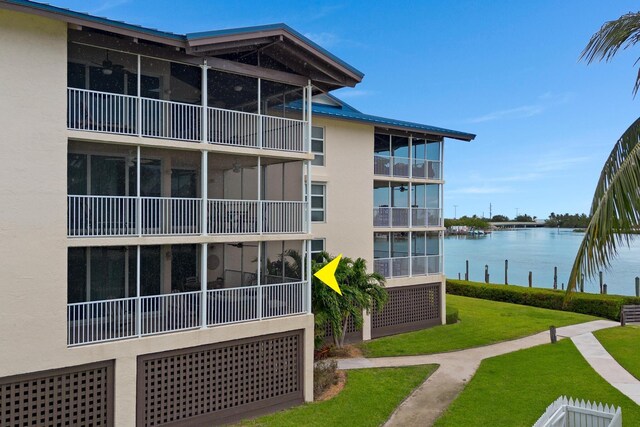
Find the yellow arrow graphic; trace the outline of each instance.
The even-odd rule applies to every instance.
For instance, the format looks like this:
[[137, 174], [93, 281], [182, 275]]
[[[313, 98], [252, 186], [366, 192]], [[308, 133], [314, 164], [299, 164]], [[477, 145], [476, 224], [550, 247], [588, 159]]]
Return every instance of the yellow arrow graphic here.
[[341, 295], [342, 295], [340, 288], [335, 277], [335, 272], [337, 268], [339, 262], [343, 254], [339, 254], [339, 255], [321, 269], [313, 275], [336, 292]]

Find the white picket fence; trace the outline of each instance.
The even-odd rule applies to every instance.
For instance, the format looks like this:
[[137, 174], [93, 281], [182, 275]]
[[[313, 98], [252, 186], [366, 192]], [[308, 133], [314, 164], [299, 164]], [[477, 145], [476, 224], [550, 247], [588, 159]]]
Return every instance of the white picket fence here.
[[565, 396], [561, 396], [549, 406], [544, 413], [532, 427], [622, 427], [622, 419], [621, 408], [598, 403], [581, 400], [574, 400]]

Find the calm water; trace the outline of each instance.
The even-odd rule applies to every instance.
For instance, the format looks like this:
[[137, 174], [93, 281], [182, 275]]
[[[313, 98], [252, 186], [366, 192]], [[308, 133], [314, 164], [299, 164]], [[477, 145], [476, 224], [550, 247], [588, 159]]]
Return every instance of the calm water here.
[[[445, 254], [445, 274], [451, 278], [457, 278], [459, 272], [464, 279], [465, 267], [465, 260], [469, 260], [469, 279], [476, 281], [484, 281], [484, 265], [489, 265], [490, 282], [504, 284], [504, 260], [508, 258], [509, 264], [508, 284], [528, 285], [528, 272], [533, 271], [533, 286], [553, 288], [553, 267], [558, 266], [558, 288], [567, 283], [570, 270], [583, 235], [568, 229], [537, 228], [533, 229], [494, 232], [488, 236], [475, 238], [463, 236], [453, 236], [444, 238]], [[608, 294], [635, 295], [635, 277], [640, 275], [640, 238], [633, 243], [631, 248], [620, 248], [619, 255], [614, 261], [610, 270], [604, 272], [604, 281], [608, 286]], [[600, 292], [597, 277], [595, 281], [585, 282], [585, 292]]]

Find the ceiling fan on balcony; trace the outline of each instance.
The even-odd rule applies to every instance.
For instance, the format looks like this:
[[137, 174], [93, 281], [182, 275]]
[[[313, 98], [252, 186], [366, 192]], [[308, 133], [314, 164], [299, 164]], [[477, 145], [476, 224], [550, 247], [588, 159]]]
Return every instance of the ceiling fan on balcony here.
[[118, 64], [114, 64], [109, 58], [109, 51], [106, 51], [106, 58], [100, 63], [93, 63], [96, 65], [100, 66], [103, 75], [111, 75], [116, 72], [126, 71], [123, 65]]
[[228, 243], [228, 245], [238, 248], [249, 247], [258, 247], [258, 245], [255, 245], [249, 244], [242, 242], [238, 242], [240, 243]]

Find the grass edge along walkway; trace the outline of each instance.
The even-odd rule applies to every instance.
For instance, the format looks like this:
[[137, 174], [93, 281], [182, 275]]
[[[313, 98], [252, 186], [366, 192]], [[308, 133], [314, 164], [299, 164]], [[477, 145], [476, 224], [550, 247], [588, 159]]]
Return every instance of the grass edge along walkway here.
[[460, 321], [452, 325], [444, 325], [402, 334], [380, 338], [358, 344], [366, 357], [385, 357], [440, 353], [487, 345], [523, 337], [547, 330], [552, 325], [558, 327], [595, 320], [597, 317], [581, 314], [540, 308], [453, 295], [447, 295], [447, 306], [458, 309]]
[[611, 356], [625, 369], [638, 380], [640, 380], [640, 357], [638, 357], [638, 351], [640, 348], [640, 326], [636, 325], [628, 325], [626, 326], [606, 329], [594, 332], [594, 335]]
[[571, 340], [563, 340], [555, 344], [546, 344], [483, 360], [478, 370], [464, 390], [437, 421], [434, 426], [441, 427], [469, 425], [516, 426], [531, 426], [543, 413], [547, 406], [561, 395], [622, 407], [623, 420], [627, 423], [640, 420], [640, 407], [617, 390], [596, 373], [581, 355]]
[[383, 368], [366, 369], [348, 372], [345, 387], [337, 396], [327, 401], [310, 403], [240, 423], [241, 426], [296, 426], [315, 426], [322, 427], [344, 425], [355, 427], [379, 426], [387, 420], [396, 408], [404, 400], [438, 368], [436, 364], [405, 367]]

